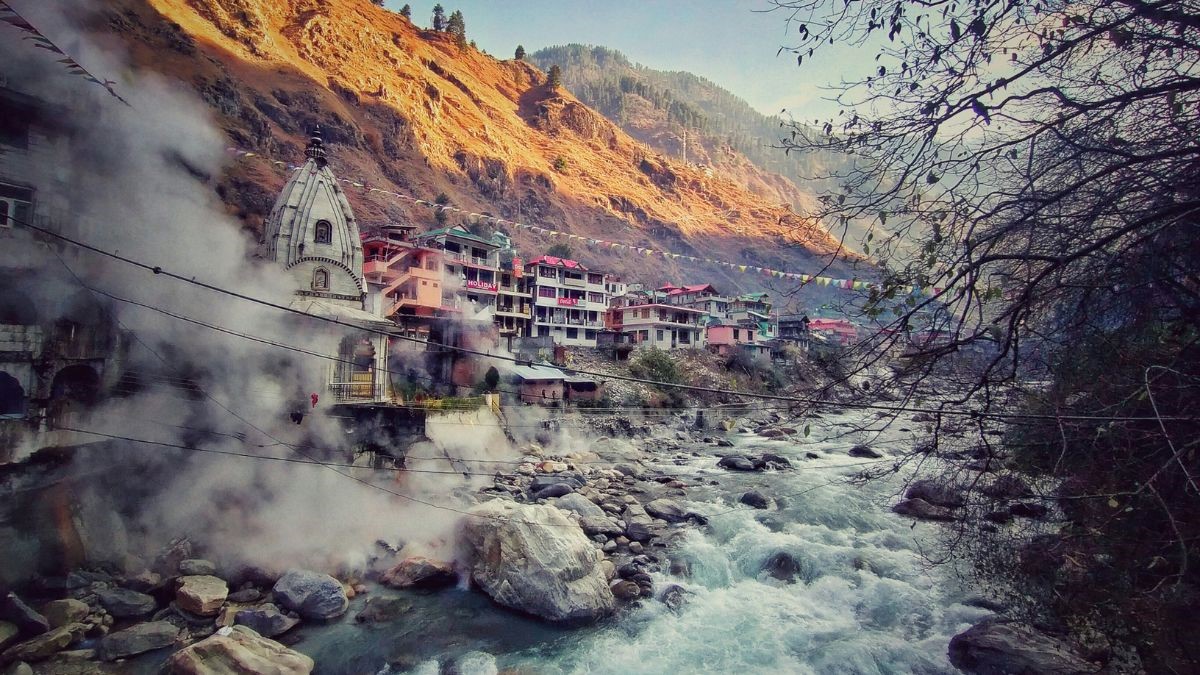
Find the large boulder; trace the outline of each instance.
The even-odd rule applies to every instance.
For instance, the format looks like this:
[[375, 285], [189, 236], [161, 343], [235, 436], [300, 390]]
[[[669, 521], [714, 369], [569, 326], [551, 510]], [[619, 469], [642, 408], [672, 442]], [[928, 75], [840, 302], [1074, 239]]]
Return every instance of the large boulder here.
[[216, 565], [210, 560], [198, 559], [187, 559], [180, 561], [178, 568], [180, 576], [214, 576], [216, 573]]
[[139, 618], [151, 614], [156, 609], [157, 603], [152, 596], [132, 590], [120, 588], [102, 589], [96, 593], [101, 605], [112, 615], [117, 618]]
[[1026, 624], [989, 620], [972, 627], [951, 639], [948, 654], [951, 664], [973, 675], [1077, 675], [1095, 672], [1097, 667], [1080, 657], [1066, 642], [1044, 634]]
[[931, 504], [923, 499], [915, 498], [910, 498], [897, 503], [892, 508], [893, 512], [901, 515], [924, 520], [945, 521], [956, 520], [953, 512], [948, 508]]
[[770, 504], [770, 500], [759, 492], [751, 490], [745, 493], [739, 499], [740, 503], [750, 506], [757, 509], [767, 509]]
[[331, 576], [313, 571], [292, 569], [286, 572], [275, 584], [273, 588], [274, 597], [282, 606], [297, 613], [303, 618], [313, 620], [326, 620], [334, 618], [344, 613], [348, 606], [348, 600], [344, 588], [341, 583]]
[[382, 574], [380, 578], [380, 584], [394, 588], [440, 588], [456, 585], [458, 577], [456, 572], [450, 563], [431, 559], [420, 556], [413, 556], [403, 560]]
[[1028, 484], [1019, 477], [1010, 474], [1006, 474], [998, 477], [992, 482], [983, 486], [981, 490], [988, 497], [1001, 500], [1008, 500], [1032, 497], [1034, 493]]
[[594, 620], [614, 611], [615, 601], [601, 565], [602, 556], [576, 524], [572, 522], [558, 509], [550, 506], [524, 505], [506, 501], [494, 500], [473, 507], [462, 525], [463, 538], [470, 555], [472, 580], [497, 603], [553, 621], [573, 622]]
[[48, 602], [42, 609], [42, 613], [49, 623], [51, 627], [58, 628], [73, 623], [82, 622], [90, 612], [90, 607], [80, 600], [68, 598]]
[[617, 523], [607, 516], [599, 517], [585, 517], [580, 520], [580, 526], [588, 536], [601, 535], [612, 537], [623, 535], [624, 531]]
[[254, 673], [276, 675], [306, 675], [312, 672], [315, 664], [311, 658], [270, 639], [261, 636], [245, 626], [235, 626], [228, 630], [223, 629], [216, 634], [183, 649], [172, 656], [168, 663], [168, 671], [174, 675], [228, 675], [244, 673]]
[[215, 616], [228, 597], [228, 587], [222, 579], [209, 575], [181, 576], [176, 594], [176, 601], [179, 607], [198, 616]]
[[102, 660], [111, 661], [171, 646], [175, 643], [180, 631], [179, 627], [168, 621], [163, 620], [137, 624], [129, 628], [108, 634], [100, 642], [97, 654]]
[[363, 608], [355, 618], [358, 623], [374, 623], [394, 621], [411, 610], [411, 602], [405, 598], [376, 596], [368, 599]]
[[291, 629], [299, 623], [298, 619], [286, 615], [280, 611], [276, 605], [269, 603], [258, 606], [240, 610], [236, 613], [234, 621], [235, 625], [243, 625], [266, 637], [275, 637]]
[[965, 500], [961, 492], [950, 485], [943, 484], [931, 479], [923, 479], [912, 482], [904, 496], [910, 499], [921, 499], [936, 506], [952, 508], [957, 508], [965, 505]]

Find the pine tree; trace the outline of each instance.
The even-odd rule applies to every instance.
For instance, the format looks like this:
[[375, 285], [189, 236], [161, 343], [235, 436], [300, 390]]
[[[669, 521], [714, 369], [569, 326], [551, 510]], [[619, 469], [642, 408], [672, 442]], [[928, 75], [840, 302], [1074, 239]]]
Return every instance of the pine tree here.
[[440, 3], [433, 6], [432, 23], [432, 30], [439, 32], [446, 31], [446, 21], [444, 9]]
[[514, 56], [516, 60], [523, 60], [526, 54], [525, 48], [521, 45], [517, 45]]
[[446, 32], [450, 34], [454, 37], [456, 45], [461, 49], [465, 49], [467, 45], [465, 21], [463, 14], [458, 10], [454, 10], [446, 23]]
[[384, 0], [372, 0], [373, 4], [374, 4], [381, 7], [384, 6]]
[[556, 63], [550, 67], [548, 74], [547, 85], [550, 89], [557, 89], [561, 84], [561, 69]]
[[411, 20], [412, 10], [410, 4], [406, 4], [399, 10], [400, 15]]

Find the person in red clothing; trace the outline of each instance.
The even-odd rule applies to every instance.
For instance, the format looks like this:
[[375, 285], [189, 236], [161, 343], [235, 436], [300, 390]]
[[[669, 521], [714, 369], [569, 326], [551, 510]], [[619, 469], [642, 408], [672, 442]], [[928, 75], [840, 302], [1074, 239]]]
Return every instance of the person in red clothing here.
[[315, 408], [317, 406], [319, 398], [317, 393], [313, 392], [310, 396], [311, 404], [312, 408]]

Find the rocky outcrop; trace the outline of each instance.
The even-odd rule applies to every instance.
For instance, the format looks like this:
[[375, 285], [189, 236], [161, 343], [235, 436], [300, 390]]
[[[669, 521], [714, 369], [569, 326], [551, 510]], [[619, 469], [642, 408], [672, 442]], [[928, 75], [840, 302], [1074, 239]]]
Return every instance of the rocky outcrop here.
[[943, 484], [931, 479], [923, 479], [912, 482], [904, 496], [910, 499], [920, 499], [936, 506], [951, 508], [957, 508], [965, 505], [965, 500], [962, 494], [952, 486]]
[[953, 665], [973, 675], [1081, 675], [1095, 672], [1097, 667], [1077, 655], [1068, 643], [1040, 632], [1026, 624], [985, 621], [954, 637], [950, 642], [948, 656]]
[[273, 588], [275, 599], [284, 607], [297, 613], [305, 619], [324, 620], [332, 619], [344, 613], [348, 606], [348, 600], [343, 585], [331, 576], [309, 570], [288, 570], [275, 584]]
[[223, 579], [207, 575], [181, 577], [176, 594], [176, 601], [179, 607], [184, 610], [200, 616], [213, 616], [217, 614], [228, 596], [228, 587]]
[[615, 601], [600, 563], [603, 557], [578, 527], [558, 509], [550, 506], [523, 505], [495, 499], [473, 507], [462, 525], [463, 538], [469, 554], [472, 580], [495, 601], [505, 606], [553, 621], [570, 622], [591, 621], [608, 614], [614, 609]]
[[272, 675], [306, 675], [312, 672], [315, 664], [311, 658], [264, 637], [244, 626], [235, 626], [230, 629], [222, 629], [216, 634], [181, 650], [172, 656], [168, 663], [168, 671], [174, 675], [225, 675], [239, 673], [268, 673]]
[[175, 643], [180, 631], [178, 627], [167, 621], [153, 621], [135, 625], [127, 629], [110, 633], [101, 640], [97, 654], [102, 660], [111, 661], [171, 646]]
[[380, 576], [380, 584], [394, 588], [439, 588], [456, 585], [458, 576], [454, 568], [450, 563], [434, 560], [420, 556], [414, 556], [403, 560], [385, 572]]
[[752, 490], [745, 493], [740, 497], [739, 502], [757, 509], [767, 509], [770, 503], [768, 498], [760, 493]]
[[69, 625], [47, 631], [28, 640], [16, 644], [7, 649], [0, 657], [0, 662], [22, 661], [33, 662], [44, 660], [65, 649], [84, 633], [85, 627], [81, 624], [69, 624]]
[[15, 593], [9, 592], [0, 597], [0, 618], [17, 626], [21, 633], [28, 636], [44, 633], [50, 629], [50, 624], [44, 616], [30, 607]]
[[749, 472], [758, 470], [755, 463], [747, 457], [740, 455], [727, 455], [719, 460], [717, 465], [728, 470], [736, 471]]

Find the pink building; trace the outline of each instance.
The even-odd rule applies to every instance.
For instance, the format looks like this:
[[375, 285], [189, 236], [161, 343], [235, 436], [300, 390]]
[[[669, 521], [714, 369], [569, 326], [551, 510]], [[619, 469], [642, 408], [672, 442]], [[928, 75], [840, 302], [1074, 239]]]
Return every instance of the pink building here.
[[709, 325], [706, 330], [706, 340], [709, 350], [723, 356], [728, 356], [736, 350], [740, 349], [757, 356], [769, 354], [769, 346], [766, 339], [759, 335], [755, 328], [730, 324]]
[[842, 346], [848, 346], [858, 341], [857, 328], [848, 319], [818, 319], [810, 319], [809, 326], [810, 333], [823, 336], [830, 341]]

